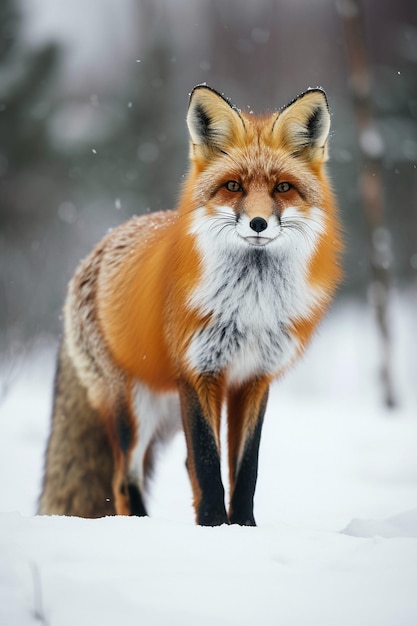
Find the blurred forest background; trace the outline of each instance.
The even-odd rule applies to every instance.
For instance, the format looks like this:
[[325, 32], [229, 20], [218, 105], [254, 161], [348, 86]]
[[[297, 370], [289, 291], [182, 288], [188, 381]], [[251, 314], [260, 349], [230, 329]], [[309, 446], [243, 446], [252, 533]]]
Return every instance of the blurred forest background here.
[[[368, 245], [358, 180], [361, 164], [349, 78], [345, 33], [337, 0], [80, 0], [0, 0], [0, 361], [9, 362], [39, 336], [58, 336], [66, 285], [78, 262], [107, 230], [133, 215], [174, 206], [187, 164], [188, 142], [185, 120], [189, 92], [196, 83], [206, 82], [229, 97], [237, 106], [258, 112], [277, 110], [309, 87], [323, 86], [327, 93], [333, 117], [329, 167], [346, 231], [345, 282], [341, 295], [365, 299], [369, 280]], [[385, 146], [382, 156], [385, 214], [393, 251], [392, 273], [396, 284], [415, 285], [417, 270], [417, 16], [415, 0], [362, 0], [372, 81], [372, 96], [375, 118]], [[344, 9], [349, 11], [349, 0], [343, 0]]]

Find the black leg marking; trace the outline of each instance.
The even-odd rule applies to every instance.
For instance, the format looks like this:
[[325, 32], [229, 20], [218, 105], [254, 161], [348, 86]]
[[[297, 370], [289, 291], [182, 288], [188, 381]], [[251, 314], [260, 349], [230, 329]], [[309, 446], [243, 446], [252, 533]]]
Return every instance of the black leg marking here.
[[144, 505], [141, 493], [138, 487], [133, 483], [128, 483], [128, 492], [130, 500], [130, 515], [142, 517], [143, 516], [147, 516], [147, 512]]
[[[116, 424], [118, 441], [124, 457], [124, 462], [126, 466], [128, 454], [134, 444], [135, 432], [127, 407], [123, 407], [119, 411]], [[136, 484], [129, 482], [125, 478], [120, 488], [122, 494], [126, 495], [126, 491], [129, 498], [130, 511], [130, 515], [139, 516], [147, 516], [147, 512], [143, 500], [142, 495]], [[125, 472], [128, 470], [125, 466]]]
[[233, 492], [230, 503], [229, 522], [233, 524], [252, 526], [257, 526], [253, 514], [253, 502], [257, 478], [258, 466], [259, 447], [263, 422], [263, 411], [261, 414], [251, 437], [247, 439], [243, 457], [238, 472]]
[[196, 476], [201, 493], [201, 497], [197, 513], [197, 524], [205, 526], [214, 526], [228, 523], [227, 515], [224, 500], [224, 488], [221, 480], [221, 476], [219, 452], [216, 444], [214, 434], [211, 427], [204, 416], [197, 394], [193, 391], [193, 400], [188, 408], [190, 412], [191, 424], [191, 438], [192, 452]]
[[128, 409], [124, 408], [119, 411], [117, 419], [117, 435], [120, 447], [124, 455], [129, 451], [133, 444], [134, 438], [134, 434], [129, 414], [128, 413]]

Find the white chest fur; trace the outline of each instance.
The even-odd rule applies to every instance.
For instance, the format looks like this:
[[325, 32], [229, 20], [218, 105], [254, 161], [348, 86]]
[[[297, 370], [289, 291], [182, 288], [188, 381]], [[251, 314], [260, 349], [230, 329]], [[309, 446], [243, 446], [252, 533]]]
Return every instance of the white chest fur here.
[[202, 278], [189, 301], [190, 307], [210, 316], [210, 323], [195, 333], [188, 349], [188, 357], [191, 367], [198, 372], [226, 371], [229, 381], [238, 383], [259, 374], [273, 374], [289, 365], [296, 355], [299, 345], [297, 338], [291, 331], [291, 322], [308, 316], [321, 295], [308, 284], [306, 277], [308, 264], [317, 242], [318, 233], [309, 228], [309, 238], [298, 229], [283, 231], [274, 241], [265, 246], [253, 246], [240, 239], [231, 228], [214, 228], [216, 222], [206, 216], [201, 208], [192, 231], [197, 238], [202, 257], [203, 271]]

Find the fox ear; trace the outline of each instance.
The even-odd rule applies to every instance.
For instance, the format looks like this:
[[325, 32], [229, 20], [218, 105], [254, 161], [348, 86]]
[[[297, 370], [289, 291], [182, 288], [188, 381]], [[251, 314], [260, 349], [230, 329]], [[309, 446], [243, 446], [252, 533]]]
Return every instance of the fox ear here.
[[194, 150], [201, 150], [205, 154], [214, 150], [224, 150], [231, 141], [236, 139], [236, 133], [242, 133], [244, 128], [243, 121], [238, 112], [225, 98], [211, 88], [202, 85], [194, 88], [190, 98], [187, 119], [187, 123]]
[[272, 131], [276, 143], [287, 148], [296, 156], [325, 163], [328, 157], [327, 144], [330, 126], [330, 117], [326, 95], [322, 89], [312, 89], [305, 92], [281, 111], [274, 120]]

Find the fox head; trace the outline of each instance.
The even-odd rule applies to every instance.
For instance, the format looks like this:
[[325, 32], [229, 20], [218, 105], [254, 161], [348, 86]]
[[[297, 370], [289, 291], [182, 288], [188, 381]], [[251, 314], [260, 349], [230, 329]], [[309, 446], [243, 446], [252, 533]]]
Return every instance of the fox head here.
[[281, 247], [303, 239], [315, 246], [319, 233], [325, 230], [326, 222], [335, 211], [325, 166], [328, 156], [327, 148], [330, 125], [330, 117], [326, 95], [321, 89], [311, 89], [302, 94], [284, 108], [270, 115], [258, 116], [245, 114], [232, 105], [221, 95], [207, 86], [197, 86], [191, 94], [187, 118], [190, 140], [190, 153], [191, 169], [186, 189], [192, 198], [191, 202], [197, 208], [212, 233], [217, 232], [229, 246], [254, 246]]

